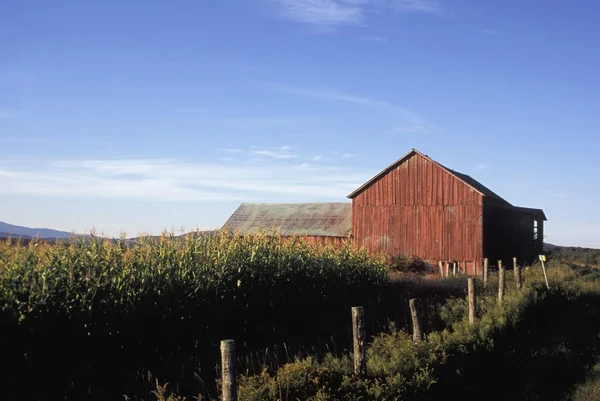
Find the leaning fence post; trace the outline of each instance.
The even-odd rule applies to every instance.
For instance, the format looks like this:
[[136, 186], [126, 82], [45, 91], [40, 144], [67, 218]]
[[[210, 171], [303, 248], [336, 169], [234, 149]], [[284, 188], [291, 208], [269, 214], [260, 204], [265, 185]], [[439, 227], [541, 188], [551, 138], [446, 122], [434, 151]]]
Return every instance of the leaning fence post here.
[[476, 315], [476, 302], [475, 285], [474, 278], [468, 278], [468, 294], [469, 316], [469, 321], [470, 325], [475, 323]]
[[221, 343], [222, 369], [222, 401], [237, 401], [236, 367], [235, 346], [235, 341], [230, 339], [228, 340], [222, 340]]
[[366, 351], [365, 334], [364, 313], [364, 309], [361, 305], [357, 307], [352, 307], [353, 342], [354, 350], [354, 374], [362, 374], [366, 373]]
[[441, 278], [442, 279], [444, 278], [444, 274], [443, 263], [442, 261], [439, 261], [439, 266]]
[[411, 313], [413, 328], [413, 340], [416, 342], [422, 341], [422, 333], [421, 328], [420, 321], [416, 305], [416, 299], [409, 299], [409, 305]]
[[498, 283], [498, 303], [501, 305], [503, 302], [504, 294], [505, 274], [505, 270], [502, 264], [502, 260], [499, 260], [498, 263], [499, 282]]
[[483, 267], [483, 285], [485, 289], [487, 287], [488, 277], [488, 269], [489, 265], [488, 258], [484, 258]]
[[514, 273], [515, 277], [516, 287], [518, 290], [521, 289], [522, 285], [522, 280], [521, 269], [519, 265], [518, 267], [517, 259], [515, 256], [513, 259]]

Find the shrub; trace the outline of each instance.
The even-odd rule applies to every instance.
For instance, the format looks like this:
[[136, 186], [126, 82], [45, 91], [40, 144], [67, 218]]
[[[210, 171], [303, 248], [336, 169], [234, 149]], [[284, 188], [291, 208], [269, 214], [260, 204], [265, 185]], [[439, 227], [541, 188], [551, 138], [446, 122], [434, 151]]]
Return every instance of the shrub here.
[[397, 254], [390, 258], [389, 268], [393, 271], [407, 274], [424, 275], [431, 271], [431, 266], [423, 260], [419, 258], [407, 256], [402, 254]]

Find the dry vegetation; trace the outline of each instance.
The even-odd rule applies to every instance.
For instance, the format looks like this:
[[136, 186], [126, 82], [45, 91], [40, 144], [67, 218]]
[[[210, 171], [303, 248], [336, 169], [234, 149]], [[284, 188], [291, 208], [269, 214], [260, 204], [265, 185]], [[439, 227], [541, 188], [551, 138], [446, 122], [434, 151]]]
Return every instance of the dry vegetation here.
[[[248, 238], [217, 233], [203, 236], [143, 238], [133, 243], [100, 239], [64, 241], [54, 244], [32, 241], [25, 246], [11, 241], [0, 243], [0, 347], [4, 363], [12, 368], [3, 378], [12, 385], [3, 390], [3, 399], [122, 399], [193, 400], [218, 399], [218, 341], [224, 338], [235, 338], [238, 345], [240, 400], [336, 400], [459, 399], [545, 400], [572, 396], [576, 401], [587, 400], [591, 383], [574, 388], [599, 352], [600, 310], [600, 271], [551, 261], [548, 266], [551, 291], [546, 290], [539, 264], [524, 272], [525, 286], [517, 292], [510, 271], [504, 307], [497, 306], [494, 275], [485, 291], [478, 281], [478, 319], [475, 325], [468, 324], [465, 276], [442, 280], [421, 278], [426, 268], [413, 259], [395, 258], [389, 266], [383, 258], [375, 258], [352, 248], [314, 247], [299, 238], [289, 242], [270, 236]], [[350, 306], [365, 305], [369, 338], [367, 375], [354, 376], [349, 350]], [[409, 298], [419, 298], [426, 339], [418, 344], [411, 340], [407, 306]], [[389, 281], [386, 266], [403, 275]], [[490, 395], [489, 390], [499, 380], [507, 384]]]

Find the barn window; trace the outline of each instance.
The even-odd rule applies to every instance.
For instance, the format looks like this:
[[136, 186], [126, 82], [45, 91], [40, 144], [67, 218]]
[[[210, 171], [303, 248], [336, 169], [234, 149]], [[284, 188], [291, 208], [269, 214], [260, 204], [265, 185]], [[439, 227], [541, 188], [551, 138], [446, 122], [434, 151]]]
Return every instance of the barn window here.
[[537, 220], [534, 220], [533, 223], [533, 236], [534, 240], [537, 240], [538, 236], [538, 224]]

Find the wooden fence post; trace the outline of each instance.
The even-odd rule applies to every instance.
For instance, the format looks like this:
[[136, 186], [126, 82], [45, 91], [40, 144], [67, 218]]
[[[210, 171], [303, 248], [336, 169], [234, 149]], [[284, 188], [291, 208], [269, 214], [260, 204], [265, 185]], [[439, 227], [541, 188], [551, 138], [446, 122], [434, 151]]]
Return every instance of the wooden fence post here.
[[484, 258], [483, 265], [483, 285], [485, 289], [487, 287], [488, 279], [488, 269], [489, 265], [488, 258]]
[[444, 274], [443, 263], [442, 261], [439, 261], [439, 266], [441, 278], [442, 279], [444, 278]]
[[236, 365], [235, 348], [235, 341], [230, 339], [228, 340], [222, 340], [221, 343], [222, 369], [222, 401], [237, 401]]
[[519, 291], [522, 287], [522, 280], [521, 269], [519, 265], [518, 267], [517, 259], [515, 256], [513, 259], [514, 273], [515, 277], [516, 287]]
[[468, 278], [468, 294], [469, 316], [469, 322], [470, 324], [474, 324], [476, 319], [476, 302], [475, 283], [474, 278]]
[[467, 262], [465, 261], [463, 261], [463, 274], [467, 275], [468, 273], [467, 266]]
[[364, 313], [364, 309], [361, 305], [357, 307], [352, 307], [353, 342], [354, 356], [354, 373], [362, 375], [362, 374], [366, 373], [366, 349], [365, 332]]
[[457, 263], [455, 262], [453, 262], [453, 275], [455, 275], [456, 277], [457, 271]]
[[445, 275], [447, 279], [449, 276], [450, 262], [447, 261], [446, 264], [446, 266]]
[[413, 328], [413, 340], [416, 342], [422, 341], [422, 334], [420, 321], [416, 305], [416, 299], [409, 299], [409, 305], [411, 313]]
[[504, 295], [505, 273], [505, 271], [501, 260], [499, 260], [498, 263], [499, 282], [498, 283], [498, 303], [502, 306]]
[[477, 262], [475, 259], [473, 262], [473, 275], [476, 276], [477, 274]]

